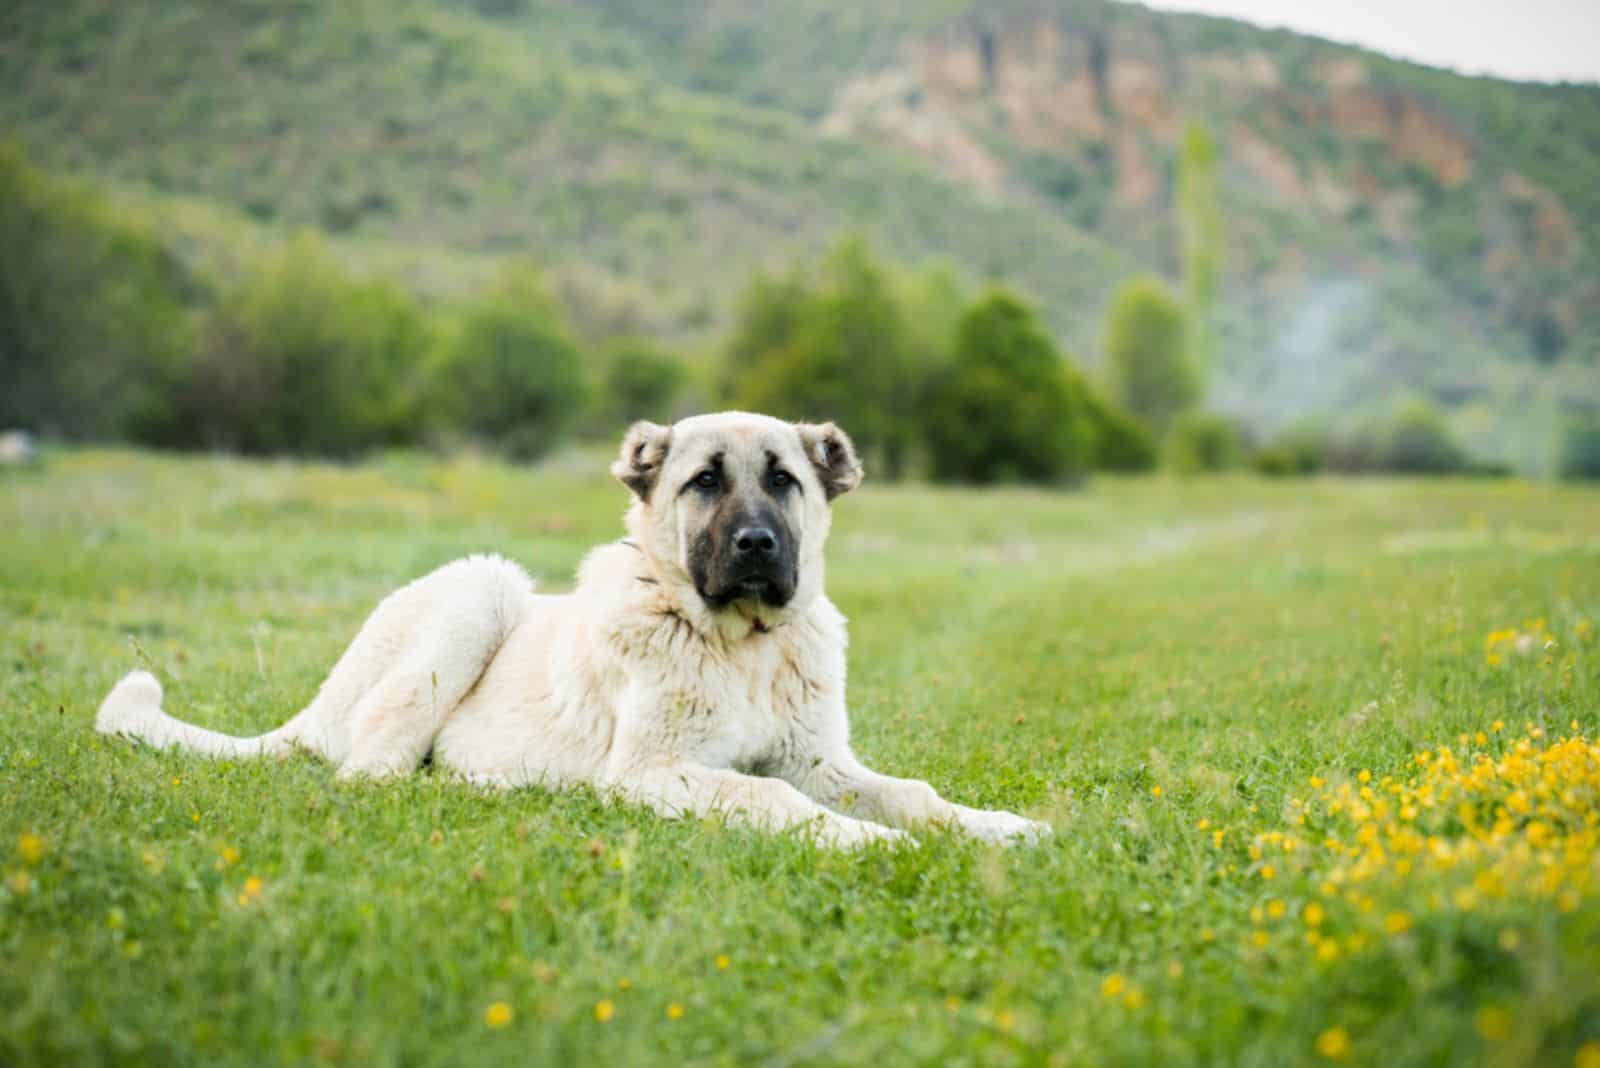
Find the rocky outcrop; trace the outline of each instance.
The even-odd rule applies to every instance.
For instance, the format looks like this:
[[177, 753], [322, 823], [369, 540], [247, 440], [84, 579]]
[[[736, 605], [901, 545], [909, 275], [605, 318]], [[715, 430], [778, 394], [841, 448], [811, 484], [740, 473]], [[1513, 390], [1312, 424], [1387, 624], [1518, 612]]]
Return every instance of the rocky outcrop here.
[[[1184, 52], [1138, 20], [1085, 25], [1035, 7], [1026, 16], [1009, 7], [964, 16], [906, 44], [897, 60], [840, 88], [822, 125], [831, 133], [886, 139], [920, 155], [955, 180], [997, 196], [1033, 193], [1062, 195], [1054, 188], [1030, 189], [1030, 161], [1055, 156], [1108, 197], [1112, 213], [1100, 217], [1124, 245], [1153, 230], [1125, 226], [1132, 218], [1156, 219], [1170, 198], [1169, 180], [1179, 129], [1189, 114], [1207, 118], [1221, 141], [1224, 187], [1243, 203], [1264, 202], [1342, 222], [1361, 213], [1391, 246], [1420, 248], [1428, 207], [1416, 170], [1447, 194], [1468, 187], [1484, 169], [1472, 136], [1437, 104], [1381, 81], [1360, 54], [1333, 54], [1291, 73], [1265, 50]], [[1500, 225], [1486, 227], [1485, 266], [1509, 271], [1524, 261], [1559, 267], [1574, 262], [1578, 240], [1571, 215], [1549, 190], [1513, 173], [1486, 192]], [[1313, 129], [1332, 134], [1334, 146], [1304, 136]]]

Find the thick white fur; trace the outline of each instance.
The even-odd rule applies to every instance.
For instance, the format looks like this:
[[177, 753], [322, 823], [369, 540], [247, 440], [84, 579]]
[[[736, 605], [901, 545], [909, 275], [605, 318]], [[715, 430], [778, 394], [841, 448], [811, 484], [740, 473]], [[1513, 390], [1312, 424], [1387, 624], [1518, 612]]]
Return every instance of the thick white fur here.
[[[501, 785], [589, 783], [673, 817], [717, 812], [767, 828], [808, 827], [828, 844], [846, 846], [902, 836], [899, 828], [945, 824], [992, 841], [1029, 841], [1049, 828], [1011, 813], [973, 809], [945, 801], [927, 783], [878, 775], [850, 752], [845, 698], [846, 621], [822, 592], [822, 551], [829, 524], [829, 496], [852, 487], [860, 474], [847, 440], [831, 427], [801, 427], [760, 416], [724, 413], [631, 432], [617, 474], [636, 461], [651, 475], [625, 519], [632, 540], [600, 546], [586, 557], [571, 595], [537, 595], [523, 570], [498, 556], [473, 556], [450, 564], [390, 594], [373, 612], [309, 706], [280, 728], [257, 738], [235, 738], [180, 722], [161, 711], [161, 686], [149, 672], [136, 671], [119, 682], [100, 707], [96, 729], [214, 756], [247, 757], [303, 748], [338, 763], [340, 777], [397, 775], [414, 770], [431, 750], [435, 763], [479, 783]], [[688, 571], [685, 531], [693, 516], [671, 496], [713, 447], [741, 456], [775, 449], [802, 484], [792, 516], [801, 538], [798, 594], [782, 609], [742, 601], [715, 612], [698, 596]], [[837, 435], [851, 470], [842, 483], [824, 485], [830, 455], [818, 435]]]

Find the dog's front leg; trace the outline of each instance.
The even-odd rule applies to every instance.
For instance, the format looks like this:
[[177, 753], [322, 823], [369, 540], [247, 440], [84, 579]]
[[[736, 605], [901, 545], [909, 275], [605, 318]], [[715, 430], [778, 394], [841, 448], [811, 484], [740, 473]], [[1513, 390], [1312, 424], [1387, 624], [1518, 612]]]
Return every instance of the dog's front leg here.
[[849, 748], [847, 714], [841, 698], [821, 700], [807, 710], [794, 735], [796, 741], [783, 776], [816, 802], [861, 818], [899, 828], [938, 825], [949, 826], [984, 840], [1012, 844], [1034, 841], [1050, 832], [1049, 825], [1004, 811], [975, 809], [945, 800], [926, 782], [883, 775], [864, 766]]
[[702, 709], [699, 695], [679, 693], [647, 682], [635, 682], [621, 701], [604, 779], [624, 797], [670, 818], [716, 814], [768, 830], [808, 826], [825, 845], [850, 848], [872, 841], [905, 838], [902, 832], [829, 811], [782, 779], [747, 775], [697, 759], [714, 733], [714, 715]]
[[863, 766], [854, 756], [847, 753], [815, 763], [803, 780], [806, 793], [820, 802], [863, 818], [897, 827], [948, 826], [985, 840], [1010, 844], [1028, 843], [1050, 833], [1049, 825], [1000, 810], [976, 809], [945, 800], [926, 782], [883, 775]]
[[844, 816], [818, 805], [787, 782], [688, 763], [650, 765], [634, 764], [612, 779], [623, 796], [671, 818], [717, 814], [767, 830], [780, 830], [792, 827], [810, 828], [822, 844], [849, 849], [872, 841], [901, 839], [904, 833], [891, 828]]

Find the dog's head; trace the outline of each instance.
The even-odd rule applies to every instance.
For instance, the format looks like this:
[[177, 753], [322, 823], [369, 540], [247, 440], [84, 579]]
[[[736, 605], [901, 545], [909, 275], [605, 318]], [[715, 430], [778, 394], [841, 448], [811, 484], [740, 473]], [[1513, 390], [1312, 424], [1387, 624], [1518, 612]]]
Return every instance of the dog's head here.
[[822, 593], [823, 549], [831, 522], [830, 501], [858, 485], [863, 472], [848, 436], [831, 424], [797, 424], [755, 414], [727, 412], [694, 417], [666, 426], [641, 421], [629, 429], [612, 472], [637, 498], [629, 517], [630, 530], [652, 560], [693, 593], [710, 614], [731, 613], [760, 625], [770, 625]]

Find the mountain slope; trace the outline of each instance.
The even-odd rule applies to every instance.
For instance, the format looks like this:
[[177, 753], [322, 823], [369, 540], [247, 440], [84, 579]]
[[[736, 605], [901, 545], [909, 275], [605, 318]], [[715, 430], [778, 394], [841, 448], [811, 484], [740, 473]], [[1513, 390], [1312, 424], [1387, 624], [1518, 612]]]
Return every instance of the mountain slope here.
[[0, 18], [0, 120], [46, 161], [151, 191], [231, 203], [271, 226], [317, 226], [348, 237], [484, 256], [524, 254], [551, 265], [617, 329], [649, 329], [689, 339], [712, 337], [747, 274], [817, 250], [842, 228], [864, 228], [898, 258], [949, 257], [974, 279], [1005, 278], [1039, 300], [1076, 357], [1094, 364], [1105, 295], [1126, 273], [1143, 268], [1174, 274], [1171, 192], [1174, 142], [1187, 118], [1204, 118], [1219, 137], [1229, 242], [1215, 402], [1267, 427], [1301, 414], [1381, 404], [1397, 388], [1425, 391], [1449, 405], [1479, 450], [1537, 468], [1558, 406], [1599, 403], [1600, 88], [1527, 86], [1451, 75], [1294, 34], [1092, 0], [885, 0], [712, 0], [694, 5], [635, 0], [399, 0], [393, 3], [134, 3], [24, 2]]

